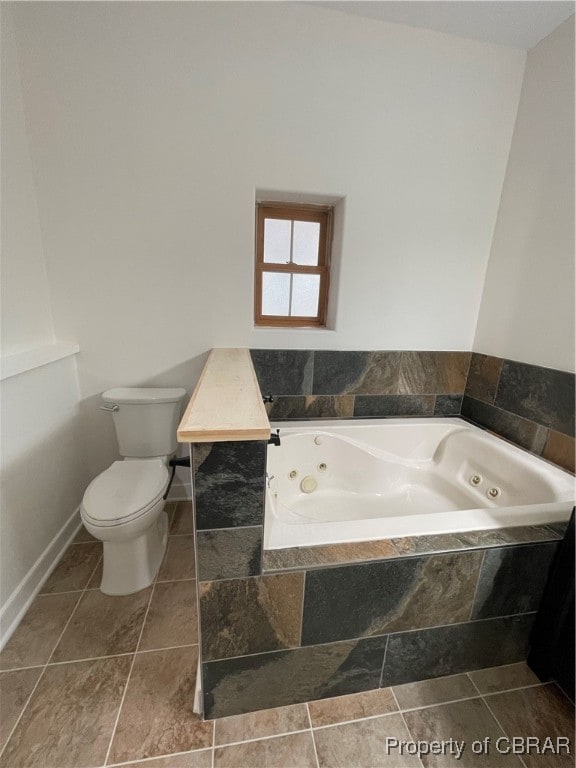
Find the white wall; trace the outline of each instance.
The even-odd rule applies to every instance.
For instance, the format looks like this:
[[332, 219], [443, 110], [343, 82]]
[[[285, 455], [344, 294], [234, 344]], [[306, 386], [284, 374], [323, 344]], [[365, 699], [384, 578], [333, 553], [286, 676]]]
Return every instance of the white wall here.
[[[69, 357], [4, 379], [1, 386], [0, 533], [0, 642], [4, 641], [26, 604], [47, 574], [78, 523], [77, 511], [88, 476], [82, 450], [79, 388], [74, 359]], [[31, 360], [40, 349], [45, 356], [50, 351], [54, 336], [36, 200], [22, 107], [21, 83], [10, 10], [2, 6], [2, 356]]]
[[519, 108], [480, 310], [474, 346], [476, 351], [573, 372], [575, 368], [574, 239], [574, 16], [529, 52]]
[[79, 399], [74, 359], [70, 357], [2, 381], [1, 403], [1, 445], [0, 606], [0, 629], [3, 641], [18, 615], [55, 563], [67, 541], [79, 525], [78, 509], [88, 478], [82, 447], [83, 439], [79, 406]]
[[[31, 144], [56, 332], [80, 343], [79, 376], [89, 426], [93, 473], [110, 461], [114, 448], [111, 428], [96, 410], [97, 394], [110, 385], [151, 384], [193, 385], [209, 348], [216, 346], [260, 346], [365, 349], [375, 348], [470, 349], [525, 65], [524, 52], [348, 15], [305, 4], [275, 3], [15, 3], [14, 7], [23, 73], [27, 127]], [[335, 331], [253, 330], [252, 315], [254, 197], [256, 187], [346, 197], [342, 261]]]
[[39, 218], [24, 120], [21, 86], [12, 18], [9, 9], [3, 7], [1, 37], [2, 59], [2, 128], [0, 142], [0, 155], [2, 182], [1, 209], [2, 239], [1, 324], [2, 356], [18, 353], [29, 347], [35, 347], [52, 342], [54, 338], [48, 287], [42, 247]]

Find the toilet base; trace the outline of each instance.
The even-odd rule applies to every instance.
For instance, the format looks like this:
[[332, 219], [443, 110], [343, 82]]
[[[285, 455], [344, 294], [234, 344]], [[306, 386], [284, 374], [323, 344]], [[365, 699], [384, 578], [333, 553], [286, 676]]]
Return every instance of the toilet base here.
[[103, 574], [100, 589], [104, 594], [117, 596], [135, 593], [149, 586], [154, 581], [165, 554], [168, 536], [168, 516], [163, 510], [153, 523], [138, 536], [134, 539], [103, 541]]

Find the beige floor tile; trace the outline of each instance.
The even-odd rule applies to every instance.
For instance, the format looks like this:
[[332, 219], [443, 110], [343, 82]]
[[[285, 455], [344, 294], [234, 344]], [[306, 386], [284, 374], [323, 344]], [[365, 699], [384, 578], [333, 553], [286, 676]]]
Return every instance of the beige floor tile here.
[[522, 662], [520, 663], [480, 670], [468, 673], [473, 682], [481, 693], [494, 693], [532, 685], [541, 683], [539, 679], [526, 663]]
[[21, 670], [0, 673], [0, 752], [4, 745], [41, 673], [43, 668], [35, 668], [33, 669]]
[[152, 587], [134, 594], [125, 596], [108, 596], [96, 589], [85, 592], [69, 624], [54, 653], [51, 662], [58, 662], [77, 659], [84, 659], [132, 652], [136, 649]]
[[215, 744], [219, 746], [252, 739], [256, 739], [308, 729], [309, 725], [307, 710], [304, 704], [290, 706], [256, 712], [219, 719], [215, 720]]
[[46, 669], [23, 715], [7, 745], [2, 757], [2, 768], [86, 768], [103, 765], [130, 665], [130, 657], [114, 658], [52, 666]]
[[310, 732], [306, 732], [266, 739], [228, 747], [219, 747], [214, 750], [214, 768], [316, 768], [313, 740]]
[[193, 526], [192, 503], [191, 501], [181, 501], [176, 503], [176, 507], [172, 521], [170, 531], [171, 535], [192, 534], [194, 531]]
[[571, 741], [571, 754], [562, 753], [555, 755], [549, 752], [539, 755], [534, 752], [521, 756], [527, 768], [573, 768], [575, 748], [575, 728], [574, 709], [568, 700], [553, 683], [539, 686], [486, 696], [486, 702], [506, 732], [509, 737], [520, 736], [533, 736], [543, 740], [550, 736], [555, 742], [557, 737], [568, 737]]
[[125, 762], [212, 746], [212, 722], [202, 722], [193, 712], [193, 705], [198, 654], [197, 647], [175, 649], [142, 653], [137, 654], [112, 747], [110, 762]]
[[123, 764], [123, 768], [211, 768], [212, 764], [212, 749], [202, 750], [148, 760], [144, 762], [136, 762], [127, 764]]
[[[519, 758], [512, 754], [501, 754], [496, 748], [496, 741], [505, 735], [481, 698], [477, 698], [405, 712], [404, 716], [412, 737], [416, 741], [430, 742], [435, 740], [446, 741], [452, 739], [456, 742], [464, 742], [464, 750], [459, 758], [454, 754], [422, 755], [421, 759], [425, 768], [523, 768]], [[475, 755], [472, 751], [471, 745], [475, 741], [482, 741], [486, 738], [490, 739], [490, 751]]]
[[180, 581], [160, 583], [156, 584], [141, 639], [139, 650], [151, 650], [198, 643], [198, 628], [196, 594], [196, 581]]
[[320, 768], [421, 768], [416, 757], [409, 755], [400, 755], [397, 750], [386, 750], [387, 738], [403, 741], [409, 740], [410, 736], [400, 714], [393, 714], [315, 730], [314, 735]]
[[102, 546], [100, 542], [72, 544], [67, 550], [59, 563], [42, 588], [41, 594], [64, 592], [84, 589], [88, 583], [98, 563], [102, 550]]
[[313, 727], [338, 723], [378, 715], [386, 714], [399, 710], [389, 687], [349, 695], [309, 702], [310, 715]]
[[193, 536], [176, 536], [169, 537], [166, 554], [158, 575], [158, 581], [169, 581], [195, 578], [195, 570], [194, 541]]
[[416, 682], [394, 687], [393, 689], [401, 709], [417, 708], [466, 698], [477, 697], [478, 693], [466, 674], [461, 674]]
[[38, 596], [33, 602], [19, 625], [5, 647], [0, 653], [0, 669], [6, 669], [44, 664], [47, 662], [70, 616], [82, 593], [61, 594]]

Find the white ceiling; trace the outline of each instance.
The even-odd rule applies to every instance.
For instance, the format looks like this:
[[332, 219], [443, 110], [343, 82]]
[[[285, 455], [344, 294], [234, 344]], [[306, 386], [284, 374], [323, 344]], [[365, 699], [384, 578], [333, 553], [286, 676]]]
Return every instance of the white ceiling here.
[[349, 13], [438, 31], [517, 48], [530, 49], [575, 12], [575, 3], [568, 0], [370, 0], [339, 0], [333, 1], [317, 0], [314, 4]]

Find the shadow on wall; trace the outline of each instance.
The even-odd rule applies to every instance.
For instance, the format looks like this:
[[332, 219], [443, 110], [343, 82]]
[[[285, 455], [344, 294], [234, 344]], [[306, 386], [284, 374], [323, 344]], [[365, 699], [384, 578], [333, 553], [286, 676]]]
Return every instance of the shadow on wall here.
[[[100, 393], [83, 399], [80, 403], [80, 417], [83, 428], [83, 442], [85, 447], [89, 478], [88, 482], [102, 472], [114, 461], [120, 458], [112, 419], [110, 415], [100, 410], [102, 402]], [[184, 387], [188, 392], [182, 403], [183, 411], [186, 406], [208, 357], [209, 350], [172, 367], [142, 381], [111, 381], [103, 390], [114, 387]], [[189, 485], [189, 469], [177, 470], [174, 491], [180, 486]], [[178, 449], [178, 455], [187, 455], [188, 447], [181, 444]]]

